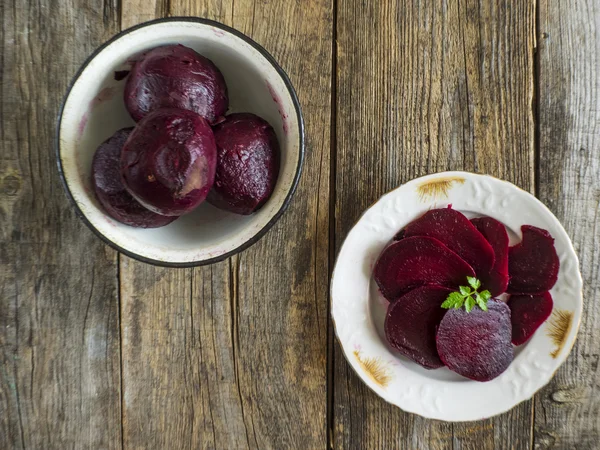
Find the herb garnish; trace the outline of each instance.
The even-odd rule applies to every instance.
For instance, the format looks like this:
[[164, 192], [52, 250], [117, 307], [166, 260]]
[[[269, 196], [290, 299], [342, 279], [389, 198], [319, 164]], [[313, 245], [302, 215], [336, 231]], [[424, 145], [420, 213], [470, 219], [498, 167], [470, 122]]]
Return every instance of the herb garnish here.
[[487, 302], [491, 297], [491, 293], [487, 290], [480, 292], [476, 291], [480, 288], [481, 283], [477, 278], [473, 277], [467, 276], [468, 286], [460, 286], [459, 291], [451, 292], [441, 306], [443, 309], [452, 309], [450, 308], [460, 309], [464, 305], [466, 312], [470, 312], [476, 304], [484, 311], [488, 311]]

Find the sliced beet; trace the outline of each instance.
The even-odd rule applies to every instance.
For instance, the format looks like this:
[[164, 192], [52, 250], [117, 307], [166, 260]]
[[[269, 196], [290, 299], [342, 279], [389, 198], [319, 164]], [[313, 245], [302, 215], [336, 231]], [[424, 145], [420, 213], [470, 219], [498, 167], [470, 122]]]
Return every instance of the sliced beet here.
[[92, 182], [96, 196], [108, 215], [114, 219], [129, 226], [145, 228], [157, 228], [168, 224], [174, 221], [177, 217], [169, 217], [157, 214], [145, 208], [126, 191], [121, 178], [120, 167], [120, 159], [122, 149], [133, 128], [124, 128], [116, 132], [98, 147], [94, 156], [92, 166]]
[[553, 306], [553, 300], [550, 292], [546, 292], [538, 295], [512, 295], [508, 303], [511, 311], [512, 333], [512, 343], [515, 345], [520, 345], [528, 341], [543, 322], [545, 322], [552, 312]]
[[250, 113], [238, 113], [228, 115], [225, 120], [213, 128], [217, 147], [217, 166], [214, 185], [208, 196], [207, 201], [217, 207], [238, 214], [249, 215], [261, 208], [269, 199], [275, 188], [279, 171], [280, 148], [275, 132], [271, 125], [260, 117]]
[[478, 277], [489, 273], [493, 266], [495, 258], [493, 249], [486, 239], [462, 213], [449, 207], [431, 210], [409, 224], [405, 230], [405, 237], [418, 236], [428, 236], [439, 240], [451, 250], [456, 253], [474, 269]]
[[389, 306], [385, 322], [385, 332], [388, 343], [395, 349], [415, 362], [426, 368], [431, 369], [442, 367], [443, 363], [438, 356], [435, 337], [437, 328], [446, 311], [441, 305], [452, 290], [441, 286], [422, 286], [411, 291], [401, 297]]
[[472, 223], [491, 245], [494, 251], [495, 257], [494, 265], [489, 273], [479, 275], [482, 282], [482, 289], [488, 289], [493, 297], [497, 296], [505, 292], [507, 288], [509, 279], [508, 272], [508, 258], [509, 238], [505, 226], [500, 222], [490, 217], [481, 217], [470, 220]]
[[138, 124], [125, 143], [121, 156], [121, 171], [125, 187], [142, 205], [159, 214], [171, 216], [179, 216], [192, 210], [204, 201], [214, 182], [216, 163], [216, 146], [213, 133], [207, 121], [199, 115], [191, 111], [180, 109], [159, 109], [147, 115]]
[[464, 308], [448, 310], [439, 325], [436, 337], [437, 348], [441, 361], [451, 370], [474, 381], [488, 381], [495, 378], [505, 371], [513, 360], [513, 347], [511, 343], [511, 315], [509, 307], [503, 302], [492, 299], [488, 301], [488, 311], [483, 311], [477, 306], [467, 313]]
[[382, 252], [377, 261], [374, 270], [374, 278], [385, 298], [392, 301], [411, 290], [424, 285], [435, 285], [456, 288], [461, 284], [465, 284], [467, 276], [475, 276], [473, 269], [466, 262], [436, 239], [424, 236], [416, 236], [409, 238], [405, 238], [390, 245]]
[[541, 294], [550, 290], [554, 285], [557, 279], [560, 262], [554, 246], [554, 240], [548, 231], [529, 225], [523, 225], [521, 229], [523, 237], [521, 242], [509, 249], [508, 269], [510, 278], [507, 291], [512, 294]]
[[165, 45], [153, 49], [143, 54], [133, 67], [125, 85], [124, 96], [125, 105], [134, 120], [139, 121], [147, 114], [159, 108], [174, 108], [190, 110], [202, 116], [212, 124], [225, 114], [229, 103], [227, 88], [223, 75], [212, 61], [202, 56], [192, 49], [181, 45]]

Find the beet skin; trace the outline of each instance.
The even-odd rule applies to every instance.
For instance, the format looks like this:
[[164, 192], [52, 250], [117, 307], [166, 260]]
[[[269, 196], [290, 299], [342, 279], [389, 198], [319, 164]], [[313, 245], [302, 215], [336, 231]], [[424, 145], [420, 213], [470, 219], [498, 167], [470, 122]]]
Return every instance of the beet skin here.
[[191, 111], [174, 109], [161, 109], [149, 114], [136, 126], [124, 146], [121, 159], [121, 171], [125, 187], [140, 203], [156, 213], [171, 216], [179, 216], [192, 210], [204, 201], [214, 181], [216, 162], [216, 147], [212, 130], [205, 119]]
[[539, 295], [512, 295], [508, 303], [511, 310], [512, 334], [512, 343], [519, 346], [529, 340], [542, 323], [544, 323], [551, 313], [553, 308], [553, 300], [549, 291]]
[[512, 361], [514, 353], [511, 341], [511, 315], [509, 307], [503, 302], [492, 299], [488, 301], [488, 311], [483, 311], [477, 306], [467, 313], [464, 308], [452, 309], [447, 312], [439, 325], [436, 338], [438, 354], [443, 362], [450, 370], [475, 381], [488, 381], [494, 379], [506, 370]]
[[481, 217], [470, 220], [473, 224], [491, 245], [494, 251], [495, 257], [494, 265], [489, 273], [479, 275], [482, 282], [482, 289], [488, 289], [493, 297], [498, 296], [506, 291], [509, 279], [508, 272], [508, 258], [509, 238], [505, 226], [500, 222], [490, 217]]
[[228, 95], [224, 77], [214, 63], [191, 49], [180, 45], [167, 45], [152, 49], [143, 55], [134, 65], [125, 86], [124, 97], [125, 105], [134, 120], [139, 121], [148, 113], [160, 108], [174, 108], [190, 110], [202, 116], [212, 124], [224, 115], [228, 107]]
[[273, 128], [263, 119], [253, 114], [246, 113], [228, 115], [225, 120], [214, 127], [214, 133], [217, 146], [217, 166], [214, 186], [208, 196], [208, 201], [216, 207], [235, 213], [246, 215], [251, 214], [264, 205], [274, 190], [279, 170], [279, 145]]
[[374, 270], [374, 278], [385, 298], [392, 301], [411, 290], [424, 285], [432, 284], [456, 289], [462, 284], [466, 284], [466, 276], [475, 276], [473, 269], [466, 262], [436, 239], [423, 236], [417, 236], [403, 239], [393, 243], [383, 250], [376, 263]]
[[435, 336], [437, 328], [446, 311], [441, 305], [452, 290], [439, 286], [422, 286], [411, 291], [401, 297], [389, 306], [385, 322], [385, 331], [387, 340], [390, 346], [420, 365], [428, 369], [438, 368], [444, 366], [437, 353]]
[[96, 196], [108, 215], [119, 222], [135, 227], [148, 228], [154, 228], [163, 226], [172, 222], [177, 218], [159, 215], [145, 208], [126, 191], [121, 178], [120, 169], [120, 159], [123, 146], [133, 128], [126, 128], [116, 131], [114, 135], [99, 146], [94, 156], [92, 166], [92, 182]]
[[548, 231], [529, 225], [523, 225], [521, 229], [522, 233], [522, 242], [509, 249], [509, 260], [508, 265], [510, 278], [507, 291], [512, 294], [541, 294], [550, 290], [557, 280], [560, 263], [554, 245], [554, 240]]
[[484, 237], [462, 213], [449, 207], [431, 210], [409, 224], [405, 229], [405, 237], [418, 236], [428, 236], [439, 240], [451, 250], [455, 252], [473, 268], [478, 276], [489, 273], [493, 266], [495, 257], [493, 249]]

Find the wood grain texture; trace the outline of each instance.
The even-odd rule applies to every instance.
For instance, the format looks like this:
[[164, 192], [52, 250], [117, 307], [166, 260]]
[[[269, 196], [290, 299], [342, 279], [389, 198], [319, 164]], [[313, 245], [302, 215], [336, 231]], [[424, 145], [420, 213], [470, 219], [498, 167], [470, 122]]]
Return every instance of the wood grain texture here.
[[[329, 142], [331, 59], [331, 2], [321, 0], [299, 5], [284, 1], [207, 1], [171, 0], [169, 14], [173, 16], [192, 15], [218, 20], [248, 34], [268, 49], [288, 72], [300, 96], [309, 137], [303, 179], [290, 208], [276, 226], [257, 244], [239, 256], [207, 268], [176, 270], [154, 268], [122, 257], [121, 274], [123, 347], [124, 443], [127, 448], [322, 448], [326, 446], [326, 365], [327, 331]], [[121, 24], [125, 27], [133, 25], [144, 12], [146, 6], [123, 0]], [[301, 61], [296, 57], [300, 50], [306, 55]]]
[[[239, 256], [233, 275], [236, 285], [236, 317], [239, 346], [236, 351], [245, 414], [250, 418], [251, 440], [256, 448], [326, 448], [326, 386], [329, 202], [329, 166], [332, 9], [330, 0], [291, 1], [261, 1], [247, 2], [236, 0], [233, 14], [235, 27], [239, 27], [271, 52], [287, 72], [298, 93], [303, 110], [306, 126], [306, 156], [301, 182], [288, 211], [261, 241]], [[241, 17], [236, 14], [240, 7]]]
[[76, 216], [64, 193], [59, 179], [54, 152], [55, 122], [67, 85], [79, 66], [95, 47], [118, 30], [117, 2], [89, 0], [84, 6], [69, 0], [58, 2], [42, 0], [37, 2], [5, 1], [0, 4], [1, 35], [0, 78], [0, 253], [0, 449], [121, 448], [120, 366], [116, 254], [97, 239]]
[[[335, 243], [338, 249], [350, 228], [364, 210], [387, 191], [417, 176], [444, 170], [462, 169], [495, 175], [507, 179], [528, 190], [534, 187], [533, 59], [534, 41], [534, 5], [529, 1], [495, 2], [464, 0], [456, 2], [362, 2], [357, 0], [338, 2], [337, 53], [337, 137]], [[532, 402], [526, 402], [504, 415], [482, 422], [451, 425], [423, 419], [390, 406], [366, 388], [349, 367], [336, 343], [334, 358], [334, 448], [478, 449], [501, 448], [529, 448], [531, 444]]]
[[557, 2], [542, 0], [539, 6], [538, 38], [539, 104], [538, 108], [540, 161], [539, 195], [562, 222], [571, 238], [580, 259], [581, 270], [584, 280], [584, 312], [577, 341], [566, 363], [560, 368], [551, 382], [536, 398], [535, 449], [559, 448], [596, 449], [600, 444], [600, 337], [598, 333], [600, 326], [600, 156], [600, 7], [597, 1], [581, 0]]
[[[161, 448], [195, 449], [326, 448], [327, 425], [331, 425], [331, 448], [472, 449], [596, 449], [600, 435], [600, 251], [600, 6], [593, 0], [491, 2], [470, 0], [432, 2], [337, 0], [336, 30], [332, 0], [44, 0], [0, 1], [0, 328], [0, 449]], [[330, 260], [354, 222], [381, 194], [417, 176], [449, 169], [463, 169], [500, 176], [538, 194], [566, 226], [580, 257], [584, 284], [585, 309], [579, 338], [569, 359], [549, 385], [528, 402], [495, 419], [454, 425], [406, 414], [378, 399], [352, 372], [335, 340], [331, 362], [333, 393], [326, 394], [328, 329], [327, 297]], [[177, 270], [152, 267], [121, 256], [103, 244], [78, 220], [61, 187], [52, 150], [56, 114], [71, 77], [94, 48], [118, 31], [143, 21], [170, 15], [193, 15], [218, 20], [253, 37], [281, 62], [299, 93], [306, 121], [307, 153], [301, 184], [288, 212], [260, 242], [242, 254], [210, 267]], [[332, 399], [332, 423], [327, 424], [326, 400]], [[333, 93], [336, 113], [330, 131]], [[538, 47], [534, 65], [536, 14]], [[328, 212], [333, 197], [335, 215]], [[537, 142], [533, 114], [538, 120]]]
[[[233, 338], [231, 312], [230, 261], [219, 263], [207, 268], [191, 269], [171, 269], [155, 267], [121, 256], [122, 339], [123, 363], [123, 442], [125, 448], [176, 448], [180, 449], [205, 448], [247, 448], [246, 432], [237, 387], [237, 375], [233, 365]], [[121, 25], [126, 28], [141, 22], [169, 15], [169, 1], [141, 2], [134, 0], [122, 0]], [[219, 20], [219, 16], [208, 17]]]

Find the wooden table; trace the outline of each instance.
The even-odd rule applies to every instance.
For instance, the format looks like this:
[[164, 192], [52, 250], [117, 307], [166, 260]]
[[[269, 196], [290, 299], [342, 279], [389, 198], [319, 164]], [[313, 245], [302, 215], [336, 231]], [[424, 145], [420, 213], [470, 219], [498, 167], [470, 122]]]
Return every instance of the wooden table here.
[[[597, 0], [457, 0], [426, 1], [328, 0], [5, 0], [0, 3], [1, 162], [0, 171], [1, 262], [0, 287], [0, 449], [72, 449], [100, 448], [335, 449], [599, 449], [600, 437], [600, 5]], [[485, 421], [453, 425], [410, 415], [385, 403], [363, 385], [344, 360], [328, 317], [328, 283], [335, 257], [348, 230], [364, 210], [383, 193], [416, 176], [451, 169], [462, 169], [502, 177], [537, 195], [562, 220], [578, 251], [585, 283], [583, 324], [571, 356], [546, 388], [508, 413]], [[288, 212], [260, 242], [237, 257], [208, 267], [176, 270], [149, 266], [120, 255], [102, 243], [76, 217], [60, 186], [53, 149], [57, 112], [69, 80], [93, 49], [119, 31], [140, 22], [167, 15], [193, 15], [214, 19], [241, 30], [266, 47], [284, 67], [298, 91], [306, 119], [307, 157], [299, 189]]]

